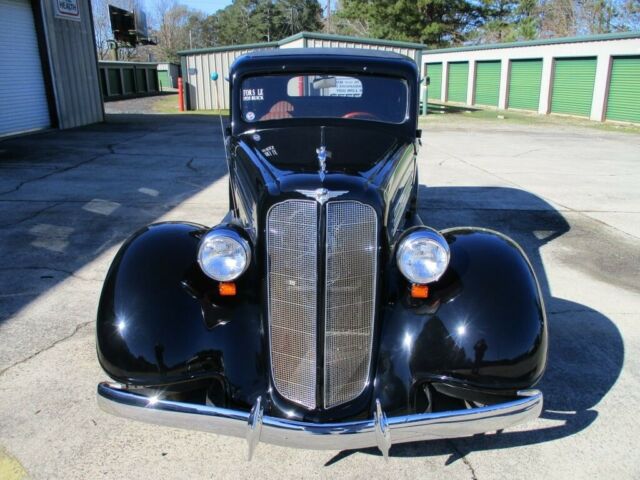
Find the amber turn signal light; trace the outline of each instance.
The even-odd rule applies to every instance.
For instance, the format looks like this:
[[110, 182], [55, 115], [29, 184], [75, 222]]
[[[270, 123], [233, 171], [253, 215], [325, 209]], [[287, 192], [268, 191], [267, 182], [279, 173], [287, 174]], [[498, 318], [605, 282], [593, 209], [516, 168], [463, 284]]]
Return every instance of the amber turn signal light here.
[[412, 284], [411, 289], [411, 297], [414, 298], [426, 299], [429, 295], [429, 287], [426, 285], [416, 284]]
[[219, 294], [222, 296], [235, 296], [237, 292], [236, 285], [234, 282], [220, 282], [219, 285]]

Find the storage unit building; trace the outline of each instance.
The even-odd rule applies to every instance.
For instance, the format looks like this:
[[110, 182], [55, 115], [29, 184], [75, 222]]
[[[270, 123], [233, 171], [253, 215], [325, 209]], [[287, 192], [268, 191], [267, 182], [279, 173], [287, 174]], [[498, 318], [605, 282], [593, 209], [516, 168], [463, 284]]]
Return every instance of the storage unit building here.
[[178, 79], [180, 76], [180, 65], [175, 64], [171, 63], [159, 63], [157, 66], [157, 72], [159, 87], [161, 91], [173, 90], [178, 88]]
[[92, 19], [89, 0], [0, 0], [0, 137], [9, 136], [53, 127], [70, 128], [103, 120], [103, 108], [99, 85]]
[[229, 73], [229, 67], [238, 56], [251, 51], [268, 49], [289, 48], [358, 48], [391, 51], [405, 55], [413, 59], [420, 65], [424, 45], [420, 44], [353, 37], [306, 32], [302, 32], [276, 42], [268, 42], [256, 44], [239, 45], [193, 50], [181, 52], [181, 64], [186, 96], [185, 104], [188, 110], [203, 110], [229, 109], [229, 86], [226, 80]]
[[630, 122], [640, 122], [640, 56], [629, 56], [627, 57], [613, 57], [612, 62], [606, 112], [606, 118], [610, 120]]
[[158, 94], [160, 91], [157, 64], [151, 62], [99, 61], [100, 80], [101, 88], [104, 100], [111, 100]]
[[[502, 109], [528, 110], [544, 114], [554, 113], [585, 117], [599, 121], [608, 120], [640, 122], [640, 31], [589, 36], [472, 46], [423, 51], [423, 75], [435, 64], [439, 64], [443, 73], [439, 89], [432, 78], [428, 97], [431, 102], [463, 102], [467, 104], [485, 105]], [[467, 94], [461, 91], [464, 63], [468, 64]]]

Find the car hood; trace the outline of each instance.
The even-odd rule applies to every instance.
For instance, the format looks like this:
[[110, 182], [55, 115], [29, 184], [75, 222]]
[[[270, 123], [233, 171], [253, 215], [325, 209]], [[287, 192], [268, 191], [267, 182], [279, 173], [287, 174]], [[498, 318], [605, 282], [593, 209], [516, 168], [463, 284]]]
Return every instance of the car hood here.
[[269, 165], [278, 170], [278, 176], [288, 173], [308, 173], [320, 171], [319, 151], [322, 146], [326, 148], [326, 172], [354, 174], [367, 172], [391, 156], [403, 144], [408, 143], [381, 128], [321, 126], [297, 126], [292, 127], [255, 130], [240, 135], [239, 140], [243, 142]]

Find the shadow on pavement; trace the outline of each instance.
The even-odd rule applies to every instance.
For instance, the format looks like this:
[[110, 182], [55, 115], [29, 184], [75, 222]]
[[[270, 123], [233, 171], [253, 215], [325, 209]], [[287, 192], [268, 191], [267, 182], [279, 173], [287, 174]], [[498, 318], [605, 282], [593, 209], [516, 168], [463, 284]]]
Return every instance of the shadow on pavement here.
[[[616, 382], [622, 369], [624, 358], [624, 344], [619, 330], [608, 318], [587, 306], [552, 296], [540, 249], [568, 232], [571, 227], [562, 214], [545, 201], [529, 193], [518, 189], [494, 187], [419, 187], [419, 212], [425, 224], [440, 229], [458, 226], [479, 226], [499, 231], [515, 239], [526, 252], [537, 274], [544, 298], [548, 317], [550, 345], [546, 374], [537, 386], [545, 394], [545, 404], [541, 418], [553, 421], [552, 426], [526, 431], [509, 431], [452, 440], [437, 440], [394, 445], [390, 452], [390, 456], [403, 457], [450, 455], [445, 464], [449, 464], [470, 452], [501, 449], [540, 443], [570, 436], [585, 429], [597, 419], [598, 413], [595, 407]], [[356, 451], [342, 451], [327, 462], [326, 467], [350, 455]], [[373, 455], [381, 455], [377, 448], [358, 450]]]
[[444, 104], [432, 103], [427, 103], [427, 114], [454, 114], [474, 112], [482, 109], [476, 108], [467, 106], [457, 105]]
[[[77, 275], [80, 269], [145, 225], [153, 222], [227, 174], [219, 116], [189, 115], [109, 115], [105, 123], [64, 131], [52, 131], [0, 141], [0, 252], [0, 325], [24, 307], [66, 279]], [[96, 312], [87, 312], [87, 320], [93, 320]], [[211, 213], [210, 225], [220, 220]], [[102, 278], [89, 279], [101, 283]]]

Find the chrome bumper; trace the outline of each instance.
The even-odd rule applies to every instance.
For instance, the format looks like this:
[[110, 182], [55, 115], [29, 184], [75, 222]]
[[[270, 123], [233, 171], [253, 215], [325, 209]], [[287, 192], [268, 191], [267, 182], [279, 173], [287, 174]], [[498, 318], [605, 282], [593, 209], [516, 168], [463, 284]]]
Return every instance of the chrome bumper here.
[[263, 415], [263, 407], [261, 397], [257, 400], [250, 412], [165, 400], [154, 397], [144, 396], [111, 383], [103, 382], [98, 385], [98, 404], [106, 412], [127, 418], [172, 427], [196, 430], [244, 438], [248, 441], [248, 456], [250, 460], [256, 445], [260, 442], [296, 448], [338, 450], [365, 448], [377, 446], [386, 458], [391, 444], [436, 439], [463, 437], [486, 432], [500, 430], [539, 417], [543, 404], [543, 394], [537, 390], [520, 391], [516, 400], [500, 404], [463, 410], [387, 417], [381, 409], [380, 402], [376, 401], [377, 408], [373, 419], [321, 424], [295, 421]]

